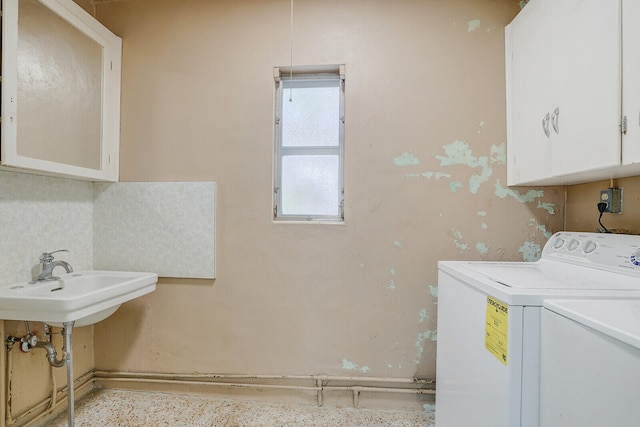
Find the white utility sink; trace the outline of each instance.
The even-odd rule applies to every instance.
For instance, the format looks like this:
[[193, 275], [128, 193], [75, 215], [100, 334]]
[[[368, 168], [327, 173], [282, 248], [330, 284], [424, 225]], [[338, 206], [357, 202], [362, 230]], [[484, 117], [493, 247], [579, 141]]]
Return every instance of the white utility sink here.
[[74, 321], [74, 327], [84, 326], [99, 322], [114, 313], [121, 304], [151, 292], [155, 290], [158, 276], [154, 273], [108, 271], [83, 271], [61, 275], [57, 280], [32, 283], [27, 282], [0, 286], [0, 319], [9, 320], [41, 321], [53, 326], [63, 326], [64, 322]]

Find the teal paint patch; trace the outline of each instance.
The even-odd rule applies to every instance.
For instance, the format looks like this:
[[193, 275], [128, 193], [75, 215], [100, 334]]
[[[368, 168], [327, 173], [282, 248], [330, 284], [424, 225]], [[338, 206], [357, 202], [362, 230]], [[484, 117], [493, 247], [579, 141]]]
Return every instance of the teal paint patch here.
[[461, 188], [463, 185], [462, 183], [455, 181], [453, 181], [449, 183], [449, 186], [452, 193], [456, 193], [457, 189]]
[[355, 363], [350, 361], [343, 357], [342, 362], [342, 368], [348, 370], [354, 370], [363, 373], [371, 372], [370, 368], [367, 366], [362, 366], [362, 367]]
[[476, 19], [468, 21], [468, 32], [470, 33], [474, 31], [480, 27], [481, 23], [480, 19]]
[[472, 175], [469, 179], [469, 187], [471, 194], [477, 194], [481, 184], [489, 180], [490, 177], [493, 173], [493, 168], [489, 166], [488, 159], [487, 157], [480, 157], [478, 162], [482, 172], [478, 175]]
[[555, 214], [555, 204], [538, 201], [538, 208], [546, 210], [548, 213], [552, 215]]
[[541, 246], [535, 242], [525, 241], [523, 245], [520, 246], [518, 250], [523, 255], [523, 260], [529, 262], [533, 262], [539, 260], [541, 256]]
[[485, 243], [481, 242], [478, 242], [476, 245], [476, 249], [479, 253], [484, 255], [485, 254], [488, 252], [488, 249]]
[[396, 241], [393, 242], [394, 246], [398, 248], [402, 249], [403, 247], [401, 243], [402, 242], [400, 242], [396, 240]]
[[481, 121], [478, 126], [477, 134], [480, 135], [482, 133], [483, 127], [485, 123], [484, 121]]
[[476, 212], [477, 216], [485, 217], [487, 216], [487, 212], [485, 211], [478, 211]]
[[506, 162], [506, 143], [503, 143], [497, 146], [492, 144], [490, 151], [491, 162], [500, 164], [504, 165]]
[[434, 179], [437, 181], [441, 179], [442, 178], [449, 178], [453, 175], [439, 172], [426, 171], [428, 172], [418, 173], [413, 173], [407, 174], [404, 176], [411, 178], [425, 178], [429, 180]]
[[400, 156], [393, 159], [395, 165], [400, 167], [405, 166], [409, 166], [416, 165], [420, 164], [420, 163], [419, 159], [414, 156], [411, 152], [405, 152], [400, 155]]
[[450, 144], [443, 146], [445, 155], [435, 155], [436, 159], [440, 160], [440, 166], [445, 166], [464, 165], [473, 168], [478, 167], [478, 158], [472, 155], [472, 151], [467, 143], [459, 140], [456, 140]]
[[531, 225], [537, 228], [547, 239], [551, 238], [551, 237], [553, 233], [547, 230], [545, 225], [544, 224], [540, 224], [536, 221], [537, 220], [533, 218], [531, 219], [530, 220], [530, 225]]
[[436, 405], [434, 404], [423, 404], [423, 408], [424, 412], [429, 413], [435, 412], [436, 408]]
[[432, 296], [436, 298], [438, 297], [438, 288], [437, 286], [433, 286], [429, 285], [428, 288], [429, 288], [429, 292], [431, 295]]
[[482, 223], [481, 226], [482, 229], [487, 229], [488, 227], [489, 226], [485, 223]]
[[424, 353], [424, 345], [427, 340], [433, 341], [433, 342], [437, 341], [437, 335], [436, 331], [427, 330], [427, 331], [419, 333], [415, 343], [417, 350], [416, 358], [414, 360], [415, 364], [419, 364], [423, 353]]
[[540, 190], [528, 190], [525, 194], [521, 194], [519, 191], [503, 187], [498, 179], [495, 185], [495, 194], [500, 198], [512, 197], [522, 203], [531, 203], [540, 198], [544, 197], [544, 191]]
[[425, 309], [421, 309], [419, 315], [419, 323], [423, 323], [426, 319], [427, 321], [427, 310]]
[[[390, 282], [386, 287], [386, 289], [391, 290], [396, 289], [396, 285], [393, 278], [392, 278]], [[390, 270], [390, 272], [391, 276], [395, 276], [395, 269], [393, 266]]]
[[490, 157], [485, 156], [475, 157], [469, 146], [465, 141], [455, 140], [454, 142], [443, 147], [445, 155], [438, 155], [434, 156], [440, 161], [442, 167], [460, 165], [475, 169], [480, 169], [480, 173], [473, 175], [469, 178], [469, 189], [472, 194], [477, 194], [481, 184], [488, 181], [493, 173], [493, 169], [491, 165], [494, 163], [504, 163], [505, 155], [505, 145], [504, 143], [499, 146], [492, 145]]
[[457, 248], [462, 252], [468, 249], [468, 244], [462, 240], [462, 235], [460, 231], [458, 230], [453, 230], [454, 243]]

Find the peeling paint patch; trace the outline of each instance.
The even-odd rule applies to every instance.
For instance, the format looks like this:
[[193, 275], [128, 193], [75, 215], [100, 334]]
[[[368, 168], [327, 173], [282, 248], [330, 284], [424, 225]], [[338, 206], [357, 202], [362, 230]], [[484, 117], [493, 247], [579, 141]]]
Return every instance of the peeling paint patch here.
[[478, 126], [477, 134], [480, 135], [482, 133], [483, 127], [485, 123], [484, 121], [481, 121]]
[[423, 323], [427, 318], [427, 310], [425, 309], [421, 309], [419, 315], [419, 323]]
[[530, 225], [535, 226], [547, 239], [551, 238], [551, 237], [553, 233], [547, 230], [545, 225], [543, 224], [539, 224], [536, 219], [532, 218], [530, 220]]
[[420, 163], [419, 159], [414, 156], [411, 152], [404, 152], [398, 157], [394, 158], [394, 164], [397, 166], [407, 166], [416, 165], [420, 164]]
[[485, 211], [478, 211], [476, 212], [477, 216], [485, 217], [487, 216], [487, 212]]
[[478, 242], [476, 245], [476, 250], [481, 254], [486, 254], [488, 251], [488, 249], [485, 243], [483, 242]]
[[462, 252], [468, 249], [468, 244], [462, 240], [462, 235], [460, 231], [458, 230], [453, 230], [454, 243], [457, 248]]
[[498, 146], [494, 145], [491, 146], [490, 151], [491, 162], [493, 163], [506, 164], [506, 143], [503, 143]]
[[436, 408], [435, 404], [423, 404], [423, 408], [424, 412], [430, 413], [431, 412], [435, 412]]
[[493, 169], [491, 163], [501, 161], [501, 157], [504, 150], [500, 147], [494, 145], [491, 149], [491, 158], [484, 156], [477, 157], [473, 155], [472, 151], [469, 146], [465, 141], [455, 140], [454, 142], [443, 147], [445, 155], [438, 155], [434, 156], [440, 161], [440, 166], [446, 166], [463, 165], [475, 169], [480, 167], [480, 173], [476, 175], [472, 175], [469, 179], [469, 188], [471, 193], [476, 194], [481, 184], [487, 181], [493, 173]]
[[393, 245], [398, 248], [403, 248], [402, 244], [401, 243], [401, 242], [397, 241], [397, 240], [393, 242]]
[[474, 31], [480, 27], [481, 23], [480, 19], [476, 19], [468, 21], [468, 32], [470, 33]]
[[396, 285], [394, 281], [393, 276], [395, 276], [395, 267], [391, 267], [390, 272], [392, 278], [390, 282], [386, 287], [386, 289], [391, 290], [396, 289]]
[[546, 210], [548, 213], [552, 215], [555, 214], [555, 204], [544, 202], [539, 201], [537, 206], [538, 208]]
[[407, 174], [404, 176], [411, 178], [425, 178], [429, 180], [434, 179], [437, 181], [441, 179], [442, 178], [449, 178], [453, 175], [439, 172], [426, 171], [428, 172]]
[[488, 227], [489, 226], [485, 223], [482, 223], [481, 226], [482, 229], [487, 229]]
[[428, 288], [429, 288], [429, 292], [432, 296], [437, 298], [438, 296], [438, 288], [437, 286], [433, 286], [429, 285]]
[[520, 246], [518, 250], [523, 256], [523, 260], [528, 262], [532, 262], [536, 261], [540, 259], [541, 253], [541, 246], [534, 242], [529, 241], [525, 241], [523, 245]]
[[528, 190], [525, 194], [521, 194], [519, 191], [503, 187], [498, 179], [495, 185], [495, 194], [500, 198], [505, 198], [508, 196], [514, 198], [522, 203], [531, 203], [540, 198], [544, 197], [544, 191], [540, 190]]
[[489, 166], [487, 157], [479, 157], [481, 172], [479, 175], [473, 175], [469, 178], [469, 182], [470, 192], [473, 194], [477, 194], [479, 188], [482, 183], [486, 182], [493, 173], [493, 168]]
[[415, 343], [417, 350], [417, 354], [414, 360], [415, 363], [418, 364], [420, 363], [420, 359], [424, 351], [424, 345], [427, 340], [433, 341], [437, 341], [437, 332], [435, 331], [427, 330], [427, 331], [419, 333]]
[[371, 372], [370, 368], [367, 366], [362, 366], [362, 367], [355, 363], [350, 361], [343, 357], [342, 362], [342, 368], [348, 370], [354, 370], [363, 373]]
[[453, 181], [449, 183], [449, 184], [451, 192], [454, 193], [460, 188], [464, 185], [463, 184], [457, 181]]
[[478, 167], [478, 158], [472, 155], [472, 151], [469, 146], [465, 141], [456, 140], [450, 144], [443, 146], [445, 155], [438, 155], [434, 156], [440, 161], [440, 166], [445, 166], [464, 165], [473, 168]]

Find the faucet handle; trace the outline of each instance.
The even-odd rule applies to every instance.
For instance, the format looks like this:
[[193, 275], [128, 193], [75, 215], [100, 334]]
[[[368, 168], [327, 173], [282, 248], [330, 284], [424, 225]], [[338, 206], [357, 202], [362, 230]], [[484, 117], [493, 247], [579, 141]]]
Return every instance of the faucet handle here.
[[44, 262], [50, 262], [52, 261], [54, 257], [53, 256], [54, 253], [63, 252], [70, 252], [66, 249], [61, 249], [50, 252], [43, 252], [41, 257], [40, 258], [41, 261]]

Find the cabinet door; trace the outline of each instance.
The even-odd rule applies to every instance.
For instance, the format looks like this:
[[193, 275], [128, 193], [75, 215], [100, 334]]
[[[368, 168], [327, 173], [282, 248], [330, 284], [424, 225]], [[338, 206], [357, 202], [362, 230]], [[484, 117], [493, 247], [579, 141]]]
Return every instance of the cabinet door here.
[[[552, 171], [554, 176], [583, 172], [619, 165], [621, 160], [621, 136], [619, 127], [621, 115], [621, 0], [563, 0], [552, 2], [552, 39], [549, 46], [552, 52], [551, 66], [553, 79], [552, 92], [553, 104], [551, 108], [553, 125], [558, 129], [553, 131], [553, 164]], [[557, 117], [552, 116], [554, 111], [558, 111]]]
[[[507, 107], [507, 136], [508, 142], [507, 157], [508, 185], [516, 185], [551, 176], [551, 142], [549, 136], [545, 134], [543, 120], [550, 111], [550, 100], [551, 70], [550, 65], [551, 55], [549, 47], [551, 38], [551, 0], [539, 0], [529, 3], [505, 30], [506, 43]], [[550, 123], [547, 119], [546, 129], [550, 129]]]
[[622, 138], [622, 163], [626, 165], [640, 162], [640, 54], [640, 25], [640, 2], [636, 0], [623, 0], [623, 50], [622, 57], [623, 69], [622, 73], [623, 85], [623, 113], [627, 118], [627, 132]]
[[26, 171], [34, 173], [83, 179], [118, 181], [120, 102], [120, 70], [122, 41], [72, 0], [2, 0], [2, 55], [0, 150], [0, 169]]

